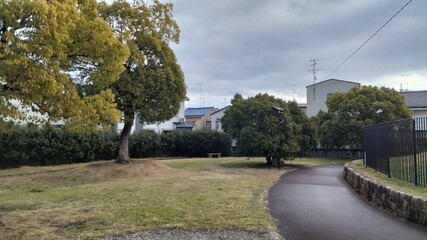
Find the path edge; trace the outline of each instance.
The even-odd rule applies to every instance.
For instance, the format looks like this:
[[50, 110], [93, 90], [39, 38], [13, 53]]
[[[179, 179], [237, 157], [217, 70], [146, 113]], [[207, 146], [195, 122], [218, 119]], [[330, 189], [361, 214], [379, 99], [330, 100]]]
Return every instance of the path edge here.
[[370, 178], [359, 172], [351, 166], [354, 161], [345, 164], [344, 166], [343, 175], [344, 179], [353, 189], [358, 195], [377, 206], [391, 212], [394, 216], [402, 218], [410, 222], [423, 226], [427, 226], [427, 199], [412, 195], [405, 192], [399, 191]]

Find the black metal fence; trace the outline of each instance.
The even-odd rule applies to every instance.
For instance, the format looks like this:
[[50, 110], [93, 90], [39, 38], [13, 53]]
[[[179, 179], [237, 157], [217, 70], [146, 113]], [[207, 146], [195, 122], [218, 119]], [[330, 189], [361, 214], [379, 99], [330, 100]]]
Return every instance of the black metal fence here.
[[362, 149], [329, 149], [317, 148], [315, 149], [311, 149], [309, 155], [310, 157], [323, 158], [323, 157], [328, 158], [352, 159], [362, 159], [364, 155], [364, 153]]
[[363, 147], [365, 154], [364, 159], [366, 166], [370, 167], [391, 177], [413, 183], [419, 186], [427, 187], [427, 118], [417, 118], [413, 119], [406, 119], [393, 122], [389, 122], [368, 126], [363, 128]]

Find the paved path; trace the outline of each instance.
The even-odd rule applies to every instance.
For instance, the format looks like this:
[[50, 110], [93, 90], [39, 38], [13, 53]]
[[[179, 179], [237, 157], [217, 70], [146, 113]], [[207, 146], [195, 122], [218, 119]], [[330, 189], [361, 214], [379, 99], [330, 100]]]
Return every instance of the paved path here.
[[353, 192], [342, 177], [343, 165], [328, 165], [301, 169], [283, 175], [277, 183], [269, 191], [269, 204], [270, 212], [275, 219], [279, 232], [288, 240], [300, 239], [305, 240], [320, 240], [324, 239], [335, 240], [349, 239], [356, 240], [427, 240], [427, 229], [405, 222], [394, 217], [390, 214], [376, 208], [368, 203]]

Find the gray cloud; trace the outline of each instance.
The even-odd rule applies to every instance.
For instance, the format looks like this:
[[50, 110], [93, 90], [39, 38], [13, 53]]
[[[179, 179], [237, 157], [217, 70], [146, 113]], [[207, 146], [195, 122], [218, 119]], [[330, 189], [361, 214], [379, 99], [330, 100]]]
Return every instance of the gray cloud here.
[[[308, 0], [269, 0], [265, 1], [251, 0], [172, 0], [174, 7], [174, 16], [181, 29], [181, 39], [180, 44], [172, 46], [185, 73], [190, 101], [186, 106], [199, 106], [200, 100], [198, 82], [202, 82], [202, 92], [205, 106], [222, 107], [237, 91], [247, 97], [263, 91], [289, 100], [293, 97], [291, 85], [295, 85], [296, 97], [299, 102], [305, 102], [305, 87], [313, 82], [312, 75], [308, 71], [311, 58], [323, 58], [318, 67], [325, 70], [318, 72], [318, 81], [322, 80], [406, 3], [406, 0], [382, 0], [374, 1], [326, 0], [322, 1]], [[343, 66], [330, 77], [361, 82], [367, 84], [399, 88], [401, 81], [413, 90], [427, 89], [427, 16], [424, 12], [427, 8], [427, 1], [415, 0], [405, 9]], [[401, 77], [408, 74], [412, 76]]]

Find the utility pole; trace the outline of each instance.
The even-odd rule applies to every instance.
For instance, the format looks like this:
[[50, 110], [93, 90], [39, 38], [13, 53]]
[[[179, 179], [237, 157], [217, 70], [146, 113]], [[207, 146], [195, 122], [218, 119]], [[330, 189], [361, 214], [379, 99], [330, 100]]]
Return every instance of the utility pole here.
[[197, 82], [198, 87], [199, 85], [199, 89], [200, 103], [200, 109], [202, 106], [202, 85], [207, 83], [201, 82]]
[[295, 101], [295, 93], [296, 95], [295, 86], [297, 85], [293, 84], [289, 86], [293, 87], [292, 88], [292, 93], [293, 101]]
[[316, 98], [316, 91], [315, 93], [316, 87], [316, 79], [317, 81], [316, 72], [318, 71], [325, 70], [323, 69], [317, 69], [316, 66], [318, 64], [318, 60], [319, 61], [324, 59], [319, 59], [313, 58], [315, 59], [310, 59], [310, 62], [313, 63], [307, 66], [312, 67], [312, 69], [308, 70], [308, 71], [313, 73], [313, 85], [314, 101]]

